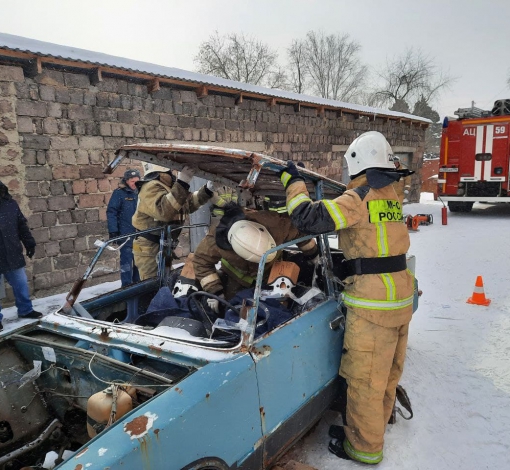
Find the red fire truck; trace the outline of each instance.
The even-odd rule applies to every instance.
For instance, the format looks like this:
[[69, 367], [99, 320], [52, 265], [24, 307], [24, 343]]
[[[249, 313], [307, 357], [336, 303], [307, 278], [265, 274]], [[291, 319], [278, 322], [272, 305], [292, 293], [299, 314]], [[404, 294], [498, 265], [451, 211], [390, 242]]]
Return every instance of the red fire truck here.
[[509, 170], [510, 142], [509, 138], [510, 126], [510, 100], [497, 100], [491, 111], [486, 111], [476, 108], [462, 108], [455, 112], [459, 119], [444, 118], [440, 154], [440, 165], [438, 179], [438, 194], [443, 201], [447, 201], [451, 212], [469, 212], [475, 202], [510, 202], [510, 187]]

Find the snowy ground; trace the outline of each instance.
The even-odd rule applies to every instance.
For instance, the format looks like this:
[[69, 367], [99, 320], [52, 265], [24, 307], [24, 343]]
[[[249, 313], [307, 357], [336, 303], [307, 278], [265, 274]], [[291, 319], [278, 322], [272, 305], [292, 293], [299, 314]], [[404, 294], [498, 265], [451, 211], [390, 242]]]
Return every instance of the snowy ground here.
[[[423, 197], [422, 203], [405, 206], [405, 212], [410, 214], [431, 213], [435, 224], [421, 227], [419, 232], [411, 233], [411, 253], [417, 257], [416, 270], [420, 288], [424, 291], [411, 325], [406, 367], [401, 382], [408, 392], [414, 409], [414, 419], [409, 421], [400, 420], [386, 430], [385, 460], [377, 467], [382, 470], [448, 470], [455, 468], [464, 470], [509, 469], [510, 433], [510, 368], [507, 361], [510, 350], [510, 242], [510, 205], [475, 204], [473, 211], [467, 214], [448, 213], [448, 226], [441, 225], [441, 204]], [[313, 433], [304, 438], [288, 456], [321, 470], [360, 468], [360, 464], [339, 460], [327, 450], [327, 428], [338, 418], [333, 414], [327, 414]], [[469, 305], [465, 302], [472, 294], [477, 274], [483, 276], [486, 296], [493, 300], [489, 307]], [[64, 294], [34, 301], [35, 308], [47, 313], [63, 304]], [[85, 295], [90, 297], [112, 289], [113, 283], [84, 290]], [[15, 316], [13, 307], [3, 310], [5, 330], [14, 325], [8, 321]]]

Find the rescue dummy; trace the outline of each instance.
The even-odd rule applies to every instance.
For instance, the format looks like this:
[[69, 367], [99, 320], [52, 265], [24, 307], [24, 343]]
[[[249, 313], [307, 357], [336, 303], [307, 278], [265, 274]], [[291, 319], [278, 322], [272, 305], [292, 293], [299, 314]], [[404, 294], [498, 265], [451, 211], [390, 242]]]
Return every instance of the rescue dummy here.
[[[143, 180], [136, 183], [139, 190], [137, 209], [132, 219], [133, 226], [139, 231], [162, 226], [168, 223], [182, 225], [186, 212], [193, 213], [201, 206], [213, 198], [215, 189], [210, 181], [192, 194], [189, 190], [194, 171], [192, 168], [186, 166], [178, 173], [177, 178], [169, 171], [152, 171], [146, 174]], [[133, 248], [135, 264], [138, 268], [141, 281], [157, 275], [158, 267], [157, 256], [160, 249], [160, 237], [155, 233], [138, 236], [134, 241]]]
[[[201, 287], [205, 291], [230, 300], [239, 291], [255, 285], [258, 269], [258, 264], [263, 254], [271, 248], [302, 236], [298, 230], [294, 227], [288, 215], [264, 210], [260, 211], [244, 209], [235, 204], [231, 203], [224, 206], [224, 215], [216, 226], [211, 228], [206, 236], [200, 243], [194, 253], [193, 262], [195, 276]], [[297, 245], [308, 260], [315, 260], [318, 256], [318, 250], [315, 240], [311, 239]], [[273, 262], [279, 255], [275, 252], [267, 257], [265, 274], [268, 275]], [[219, 310], [219, 301], [209, 298], [208, 304], [217, 314]], [[218, 262], [222, 262], [220, 272], [215, 269]]]
[[402, 203], [395, 189], [395, 183], [409, 172], [396, 170], [393, 160], [392, 149], [382, 134], [372, 131], [359, 136], [349, 147], [345, 155], [351, 180], [345, 193], [335, 199], [312, 202], [307, 191], [304, 181], [295, 165], [289, 161], [286, 170], [281, 173], [281, 180], [286, 189], [288, 210], [293, 222], [302, 233], [315, 234], [339, 231], [339, 245], [347, 261], [348, 276], [344, 281], [343, 301], [347, 309], [344, 346], [339, 374], [347, 381], [347, 404], [343, 427], [333, 426], [329, 434], [337, 438], [330, 442], [329, 449], [339, 457], [377, 465], [383, 458], [384, 431], [393, 410], [397, 385], [403, 370], [409, 326], [413, 309], [413, 275], [406, 267], [406, 254], [410, 243], [408, 231], [403, 221]]

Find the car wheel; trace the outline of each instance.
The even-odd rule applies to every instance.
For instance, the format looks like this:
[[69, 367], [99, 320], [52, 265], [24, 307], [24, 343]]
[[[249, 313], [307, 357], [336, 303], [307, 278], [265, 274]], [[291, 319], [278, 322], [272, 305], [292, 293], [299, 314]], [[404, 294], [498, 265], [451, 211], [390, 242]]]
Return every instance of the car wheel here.
[[212, 458], [204, 458], [192, 463], [181, 469], [182, 470], [229, 470], [230, 468], [225, 462], [220, 459]]

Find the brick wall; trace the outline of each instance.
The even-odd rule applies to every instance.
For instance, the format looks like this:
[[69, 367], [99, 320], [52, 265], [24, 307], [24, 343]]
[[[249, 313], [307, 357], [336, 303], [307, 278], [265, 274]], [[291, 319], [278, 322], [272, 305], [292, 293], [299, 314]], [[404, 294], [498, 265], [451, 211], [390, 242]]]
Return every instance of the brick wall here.
[[[414, 149], [416, 166], [421, 159], [424, 129], [381, 117], [371, 121], [353, 114], [338, 115], [336, 111], [326, 111], [321, 116], [315, 109], [283, 104], [270, 105], [264, 100], [244, 99], [236, 105], [235, 97], [211, 94], [199, 99], [194, 91], [176, 87], [164, 87], [150, 94], [146, 85], [125, 79], [104, 77], [102, 81], [92, 85], [87, 74], [45, 69], [33, 78], [25, 76], [21, 67], [0, 64], [0, 178], [9, 188], [20, 204], [38, 244], [34, 258], [27, 268], [33, 291], [38, 295], [61, 292], [82, 273], [95, 252], [93, 244], [97, 238], [106, 237], [106, 205], [121, 176], [127, 167], [137, 166], [128, 162], [111, 175], [103, 175], [102, 170], [113, 157], [115, 149], [125, 144], [139, 142], [162, 142], [170, 140], [205, 143], [258, 150], [280, 158], [307, 161], [312, 169], [340, 180], [342, 168], [341, 158], [348, 144], [358, 135], [367, 130], [377, 130], [384, 133], [393, 146]], [[113, 278], [108, 272], [115, 268], [116, 257], [112, 255], [94, 281], [100, 282]]]
[[434, 159], [428, 159], [423, 161], [421, 176], [422, 181], [421, 188], [421, 192], [432, 192], [434, 195], [434, 199], [438, 200], [437, 199], [438, 190], [437, 179], [439, 171], [439, 158]]

